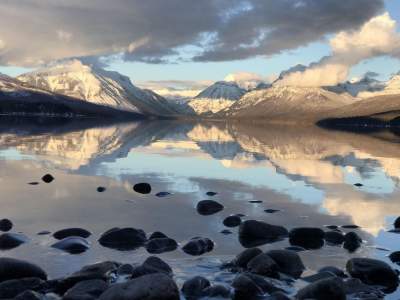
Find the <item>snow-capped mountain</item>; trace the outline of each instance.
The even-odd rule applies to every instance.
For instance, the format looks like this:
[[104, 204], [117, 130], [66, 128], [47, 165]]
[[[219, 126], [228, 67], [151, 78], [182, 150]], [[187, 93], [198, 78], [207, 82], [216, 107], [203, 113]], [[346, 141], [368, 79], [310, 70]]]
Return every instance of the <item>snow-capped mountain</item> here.
[[358, 93], [357, 97], [364, 98], [368, 98], [380, 96], [399, 95], [400, 95], [400, 72], [396, 74], [388, 81], [386, 82], [378, 82], [378, 84], [379, 88], [366, 90], [359, 93]]
[[39, 70], [19, 76], [19, 80], [37, 88], [55, 93], [64, 95], [96, 104], [111, 107], [115, 109], [145, 114], [160, 115], [169, 115], [175, 112], [170, 108], [167, 101], [162, 97], [140, 89], [133, 85], [128, 77], [112, 71], [108, 71], [97, 67], [85, 64], [79, 60], [73, 59], [62, 63], [54, 64]]
[[187, 102], [187, 105], [197, 114], [205, 114], [216, 113], [229, 107], [243, 96], [247, 92], [238, 86], [236, 82], [231, 82], [219, 81], [204, 90], [200, 93], [193, 99]]

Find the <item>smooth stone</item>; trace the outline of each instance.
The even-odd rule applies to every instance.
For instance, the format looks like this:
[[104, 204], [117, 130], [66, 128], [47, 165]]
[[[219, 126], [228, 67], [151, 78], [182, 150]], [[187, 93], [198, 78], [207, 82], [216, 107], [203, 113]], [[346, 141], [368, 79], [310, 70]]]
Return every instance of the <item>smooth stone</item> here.
[[394, 263], [398, 263], [396, 264], [400, 263], [400, 251], [394, 251], [396, 252], [392, 252], [389, 256], [390, 260]]
[[7, 280], [25, 278], [32, 277], [36, 277], [46, 281], [47, 278], [46, 272], [39, 267], [33, 264], [26, 261], [12, 258], [0, 257], [0, 282]]
[[271, 250], [265, 253], [273, 259], [276, 263], [278, 267], [278, 271], [285, 274], [290, 276], [296, 279], [300, 277], [305, 269], [306, 269], [299, 255], [295, 251], [285, 250]]
[[327, 266], [318, 270], [318, 273], [325, 272], [329, 272], [337, 276], [337, 277], [346, 278], [347, 276], [344, 272], [344, 271], [334, 266]]
[[354, 186], [358, 187], [362, 187], [364, 185], [360, 183], [355, 183]]
[[354, 232], [348, 232], [344, 237], [344, 241], [343, 248], [344, 248], [350, 252], [354, 252], [355, 251], [360, 247], [362, 243], [362, 239]]
[[206, 193], [206, 195], [211, 197], [217, 195], [218, 193], [210, 191]]
[[148, 241], [145, 246], [147, 251], [152, 254], [158, 254], [166, 252], [170, 252], [175, 250], [179, 247], [176, 241], [170, 238], [156, 238]]
[[327, 231], [329, 232], [325, 232], [324, 238], [327, 243], [333, 245], [338, 245], [343, 243], [344, 241], [344, 237], [343, 233], [336, 231]]
[[158, 271], [166, 274], [171, 275], [173, 274], [173, 271], [171, 267], [164, 261], [158, 257], [156, 256], [150, 256], [144, 261], [142, 265], [146, 267], [149, 267], [158, 270]]
[[44, 281], [42, 279], [38, 278], [31, 277], [31, 278], [12, 279], [10, 280], [4, 281], [0, 283], [0, 299], [13, 298], [22, 293], [29, 290], [35, 290], [40, 288]]
[[223, 285], [217, 284], [219, 285], [208, 286], [210, 287], [205, 288], [203, 292], [204, 292], [205, 297], [211, 298], [215, 298], [219, 299], [224, 298], [231, 298], [231, 293], [230, 289]]
[[172, 194], [168, 192], [159, 192], [155, 194], [155, 196], [161, 198], [166, 197]]
[[224, 219], [223, 223], [226, 227], [230, 227], [230, 228], [239, 226], [240, 225], [242, 221], [240, 217], [233, 215], [235, 216], [228, 216], [228, 217]]
[[265, 209], [264, 212], [271, 214], [276, 213], [281, 211], [277, 209], [276, 209]]
[[352, 224], [348, 225], [342, 225], [341, 228], [348, 229], [356, 229], [360, 228], [360, 226]]
[[380, 285], [389, 288], [398, 287], [399, 282], [398, 274], [385, 262], [379, 260], [368, 258], [352, 258], [347, 262], [346, 267], [347, 272], [353, 277], [359, 279], [366, 284], [371, 285]]
[[202, 238], [198, 237], [192, 239], [183, 246], [182, 249], [185, 253], [194, 256], [199, 256], [212, 251], [214, 247], [214, 242], [211, 240], [207, 238]]
[[98, 187], [97, 188], [97, 192], [101, 193], [106, 191], [106, 188], [101, 186], [100, 186]]
[[54, 181], [55, 178], [50, 174], [47, 174], [42, 177], [42, 181], [46, 183], [52, 183], [50, 182]]
[[234, 233], [233, 232], [227, 229], [225, 229], [220, 232], [221, 233], [225, 235], [229, 235]]
[[255, 257], [250, 260], [247, 265], [247, 270], [252, 273], [259, 275], [275, 278], [279, 278], [278, 270], [278, 266], [276, 262], [267, 254], [266, 253], [262, 253]]
[[138, 193], [143, 194], [150, 194], [152, 189], [151, 188], [150, 184], [146, 183], [138, 183], [133, 186], [133, 190]]
[[346, 300], [346, 295], [343, 281], [336, 277], [334, 278], [323, 279], [312, 283], [300, 290], [296, 295], [296, 299], [301, 300], [309, 299], [320, 300]]
[[235, 291], [235, 299], [245, 300], [246, 299], [254, 299], [252, 297], [263, 296], [267, 293], [270, 294], [274, 292], [281, 291], [271, 283], [261, 276], [253, 274], [247, 273], [243, 273], [236, 276], [233, 281], [232, 286]]
[[242, 222], [239, 228], [239, 240], [242, 245], [247, 248], [259, 246], [267, 243], [271, 243], [282, 239], [288, 235], [287, 229], [281, 226], [271, 225], [267, 223], [254, 220], [247, 220]]
[[7, 232], [11, 230], [13, 226], [13, 223], [8, 219], [1, 219], [0, 222], [0, 231]]
[[324, 244], [324, 237], [325, 233], [322, 229], [318, 228], [308, 227], [301, 227], [292, 229], [289, 233], [289, 241], [291, 245], [300, 246], [306, 249], [317, 249], [321, 248]]
[[93, 300], [98, 299], [99, 296], [108, 288], [108, 284], [104, 280], [98, 279], [94, 279], [90, 280], [82, 281], [76, 284], [65, 293], [62, 300]]
[[77, 237], [88, 238], [91, 234], [90, 232], [85, 229], [81, 228], [67, 228], [55, 232], [53, 235], [53, 237], [59, 240], [65, 239], [65, 238], [73, 236]]
[[184, 296], [188, 299], [196, 299], [205, 296], [204, 291], [207, 288], [211, 286], [209, 280], [203, 277], [199, 276], [194, 276], [196, 277], [191, 278], [184, 282], [183, 286], [182, 286], [181, 290]]
[[151, 274], [136, 278], [125, 283], [113, 285], [102, 294], [99, 299], [102, 300], [179, 300], [180, 298], [178, 287], [174, 281], [168, 276], [164, 274], [156, 273], [158, 274]]
[[17, 233], [4, 233], [0, 235], [0, 250], [9, 250], [17, 247], [27, 242], [29, 240], [28, 239], [25, 235]]
[[52, 245], [51, 247], [67, 252], [71, 254], [78, 254], [82, 253], [86, 251], [90, 248], [90, 245], [88, 241], [81, 237], [76, 237], [72, 236], [74, 237], [68, 237], [57, 242]]
[[216, 201], [212, 200], [203, 200], [199, 202], [196, 207], [198, 213], [205, 216], [215, 214], [223, 210], [224, 208], [224, 206]]
[[124, 251], [125, 250], [133, 250], [144, 245], [147, 240], [146, 235], [144, 231], [140, 229], [130, 228], [114, 228], [102, 234], [99, 240], [100, 244], [105, 247]]
[[235, 266], [242, 268], [246, 268], [250, 260], [263, 253], [261, 249], [257, 248], [250, 248], [248, 249], [247, 249], [238, 254], [232, 262]]
[[396, 218], [395, 223], [394, 221], [394, 226], [396, 229], [400, 229], [400, 217]]
[[17, 295], [14, 299], [17, 300], [52, 300], [53, 298], [51, 299], [42, 294], [35, 291], [29, 290], [27, 290]]
[[161, 232], [157, 231], [155, 232], [154, 232], [150, 235], [149, 240], [163, 238], [168, 238], [168, 236]]
[[116, 273], [119, 275], [132, 275], [134, 271], [134, 267], [130, 264], [124, 264], [120, 266], [119, 266]]

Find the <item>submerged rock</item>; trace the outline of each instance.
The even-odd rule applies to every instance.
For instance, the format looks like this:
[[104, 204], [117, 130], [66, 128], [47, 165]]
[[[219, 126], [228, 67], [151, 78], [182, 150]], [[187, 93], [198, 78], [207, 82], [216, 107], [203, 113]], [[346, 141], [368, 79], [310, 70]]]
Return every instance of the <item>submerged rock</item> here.
[[47, 273], [39, 267], [33, 264], [26, 261], [21, 260], [12, 258], [0, 257], [0, 283], [7, 280], [24, 278], [33, 277], [39, 278], [43, 280], [47, 279]]
[[13, 226], [12, 222], [8, 219], [1, 219], [0, 222], [0, 231], [7, 232], [11, 230]]
[[55, 232], [53, 235], [53, 237], [59, 240], [65, 239], [65, 238], [74, 236], [77, 237], [88, 238], [91, 234], [90, 232], [85, 229], [81, 228], [66, 228], [68, 229], [63, 229]]
[[223, 223], [226, 227], [230, 227], [230, 228], [239, 226], [240, 225], [242, 221], [240, 217], [235, 215], [231, 216], [228, 216], [228, 217], [224, 219]]
[[156, 254], [173, 251], [177, 249], [178, 245], [176, 241], [170, 238], [154, 238], [149, 240], [146, 244], [146, 249], [149, 253]]
[[392, 252], [389, 256], [390, 260], [394, 263], [399, 264], [400, 262], [400, 251], [394, 251], [396, 252]]
[[9, 250], [17, 247], [27, 242], [29, 240], [28, 239], [25, 235], [17, 233], [4, 233], [0, 235], [0, 250]]
[[124, 251], [125, 250], [133, 250], [144, 245], [147, 240], [146, 235], [144, 231], [140, 229], [130, 228], [113, 228], [106, 232], [101, 235], [99, 242], [102, 246], [110, 248]]
[[360, 247], [362, 243], [362, 239], [354, 232], [348, 232], [344, 237], [344, 241], [343, 248], [344, 248], [350, 252], [354, 252], [355, 251]]
[[0, 299], [5, 299], [9, 298], [9, 299], [13, 298], [22, 293], [29, 290], [35, 290], [39, 288], [45, 282], [39, 278], [36, 278], [32, 277], [30, 278], [13, 279], [5, 281], [4, 281], [0, 283]]
[[211, 200], [203, 200], [198, 203], [196, 208], [198, 213], [201, 215], [211, 215], [219, 212], [223, 210], [224, 208], [225, 207], [221, 204], [215, 201]]
[[52, 183], [50, 182], [54, 181], [55, 178], [50, 174], [47, 174], [42, 177], [42, 181], [46, 183]]
[[197, 299], [202, 297], [205, 296], [204, 290], [212, 285], [210, 283], [206, 278], [199, 276], [195, 276], [195, 277], [188, 279], [183, 285], [181, 290], [184, 296], [188, 299]]
[[324, 238], [325, 234], [323, 230], [319, 228], [307, 227], [301, 227], [299, 228], [295, 228], [290, 231], [289, 236], [289, 241], [291, 245], [300, 246], [306, 249], [317, 249], [321, 248], [324, 244]]
[[242, 222], [239, 228], [239, 240], [242, 245], [247, 248], [253, 247], [277, 241], [285, 237], [287, 237], [288, 233], [287, 229], [281, 226], [271, 225], [267, 223], [254, 220], [247, 220]]
[[223, 230], [219, 232], [223, 234], [225, 235], [229, 235], [234, 233], [230, 230], [226, 229]]
[[91, 280], [82, 281], [76, 284], [65, 293], [62, 299], [65, 300], [92, 300], [98, 299], [99, 296], [108, 288], [108, 284], [104, 280], [98, 279], [93, 279]]
[[341, 279], [337, 278], [329, 278], [325, 279], [319, 280], [310, 284], [304, 288], [299, 291], [296, 296], [296, 299], [303, 300], [307, 299], [324, 300], [346, 300], [346, 295], [344, 285]]
[[197, 237], [192, 239], [183, 246], [182, 249], [184, 252], [190, 255], [197, 256], [213, 251], [214, 245], [213, 241], [207, 238], [203, 238]]
[[150, 194], [152, 189], [151, 188], [150, 184], [146, 183], [138, 183], [133, 186], [133, 190], [138, 193], [143, 194]]
[[296, 252], [288, 250], [271, 250], [265, 253], [272, 258], [276, 263], [278, 267], [278, 271], [287, 275], [291, 276], [296, 279], [300, 277], [305, 269], [305, 267], [300, 257]]
[[83, 238], [81, 237], [76, 237], [72, 236], [74, 237], [68, 237], [57, 242], [52, 245], [51, 247], [61, 250], [62, 250], [71, 254], [79, 254], [84, 252], [90, 248], [89, 242]]

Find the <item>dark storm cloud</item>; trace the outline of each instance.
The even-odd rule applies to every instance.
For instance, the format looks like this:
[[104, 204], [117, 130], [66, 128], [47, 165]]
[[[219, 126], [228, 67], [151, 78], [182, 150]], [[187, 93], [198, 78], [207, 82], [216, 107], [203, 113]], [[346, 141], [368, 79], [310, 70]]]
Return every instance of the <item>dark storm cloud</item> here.
[[289, 0], [201, 0], [197, 1], [179, 0], [14, 0], [1, 0], [0, 5], [0, 64], [23, 65], [34, 65], [70, 57], [93, 57], [121, 53], [124, 60], [130, 60], [157, 63], [168, 61], [173, 57], [179, 59], [183, 47], [192, 46], [194, 52], [184, 59], [193, 59], [199, 61], [217, 61], [239, 59], [260, 55], [271, 55], [287, 49], [292, 49], [322, 38], [324, 35], [346, 29], [356, 28], [381, 11], [383, 7], [383, 0], [305, 0], [301, 1]]

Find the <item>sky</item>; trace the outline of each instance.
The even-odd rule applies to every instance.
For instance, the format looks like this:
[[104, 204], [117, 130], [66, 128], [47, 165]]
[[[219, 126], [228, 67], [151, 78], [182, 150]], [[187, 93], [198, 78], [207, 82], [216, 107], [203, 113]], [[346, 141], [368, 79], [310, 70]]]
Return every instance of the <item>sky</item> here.
[[400, 0], [279, 0], [206, 0], [198, 1], [176, 0], [113, 0], [1, 0], [0, 5], [0, 72], [14, 76], [56, 61], [74, 58], [128, 75], [135, 84], [164, 93], [190, 89], [196, 92], [214, 81], [223, 80], [234, 80], [244, 84], [250, 81], [272, 81], [282, 72], [300, 63], [308, 68], [289, 72], [283, 81], [284, 84], [306, 86], [331, 85], [353, 78], [359, 78], [369, 71], [375, 72], [378, 79], [387, 80], [391, 75], [400, 71]]

